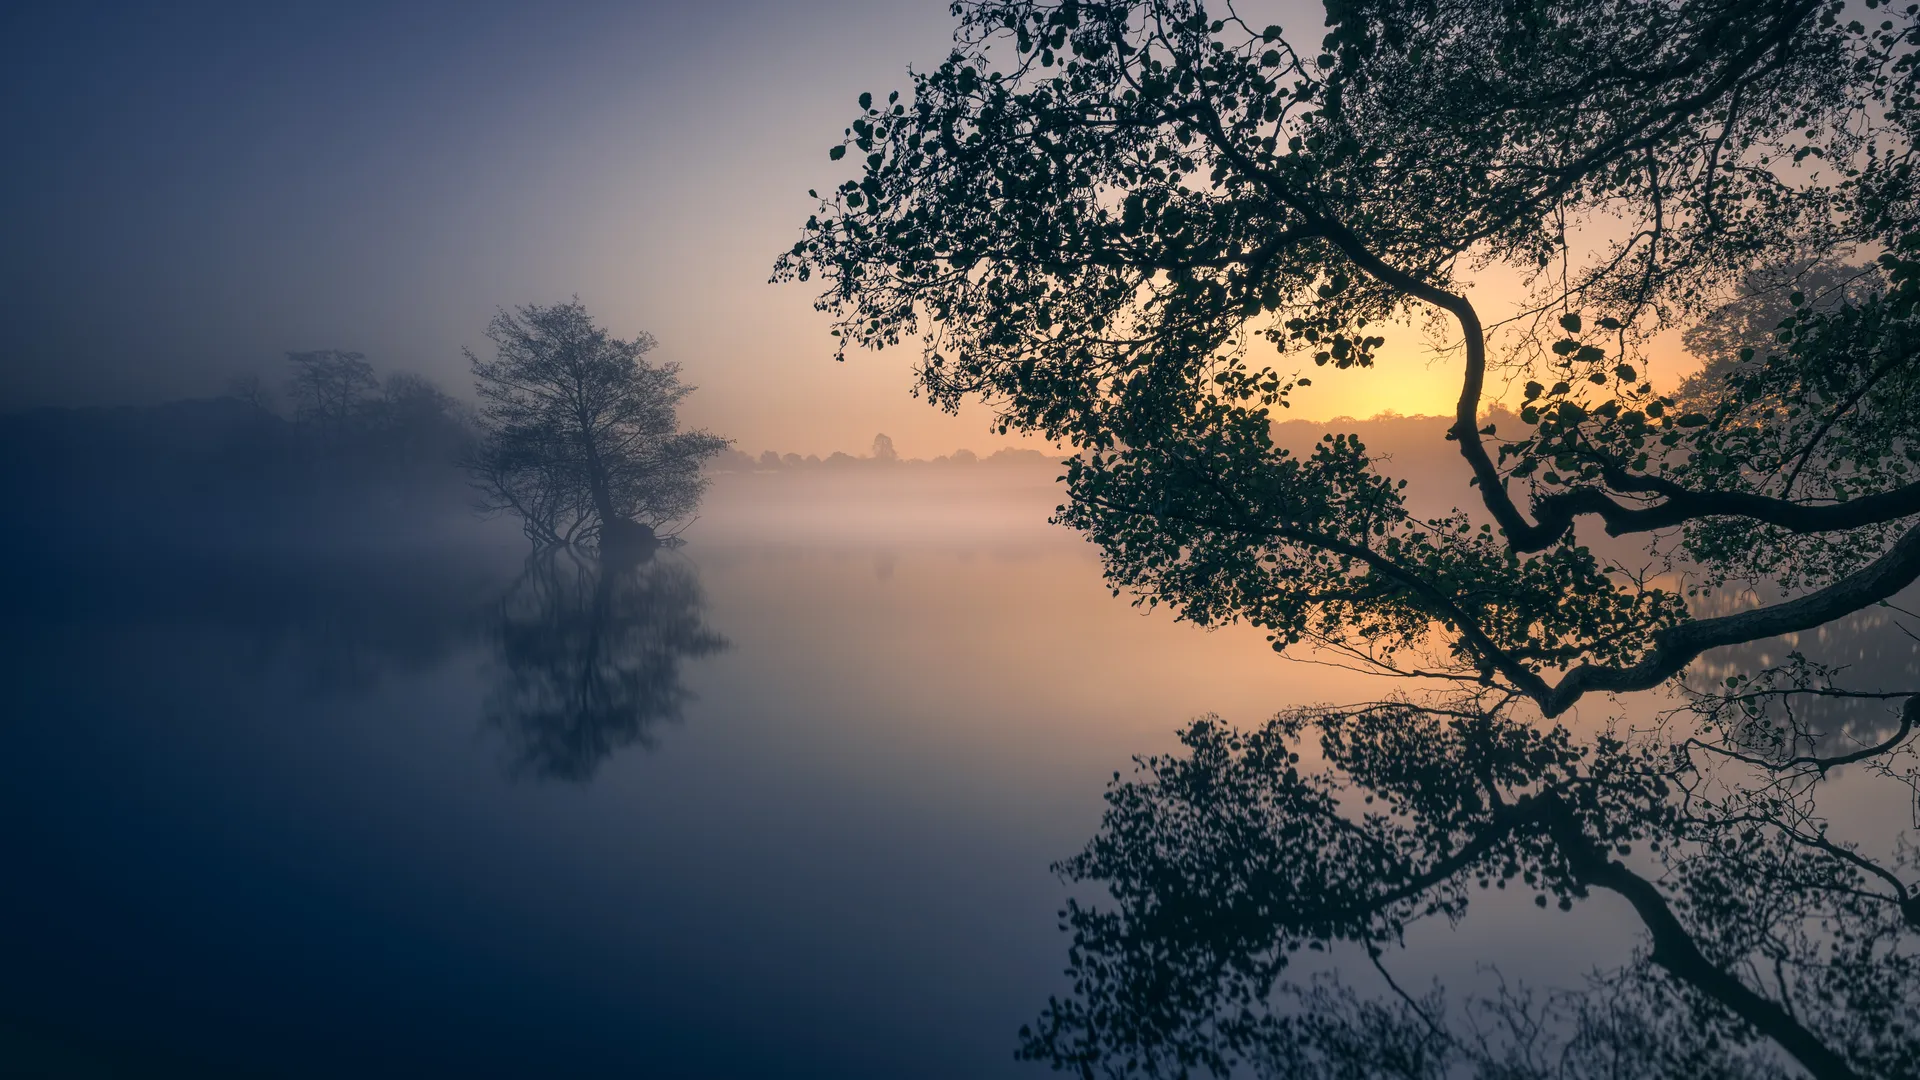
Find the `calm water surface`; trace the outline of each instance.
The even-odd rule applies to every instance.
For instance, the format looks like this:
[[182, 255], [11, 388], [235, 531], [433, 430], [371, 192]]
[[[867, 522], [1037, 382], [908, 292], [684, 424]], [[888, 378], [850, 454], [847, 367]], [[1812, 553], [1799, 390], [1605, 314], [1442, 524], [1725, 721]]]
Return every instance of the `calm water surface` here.
[[[1094, 834], [1105, 783], [1135, 755], [1171, 748], [1177, 725], [1207, 711], [1248, 726], [1289, 703], [1378, 696], [1378, 685], [1327, 667], [1276, 661], [1256, 631], [1203, 632], [1109, 595], [1090, 548], [1043, 522], [1055, 498], [1045, 476], [980, 472], [914, 493], [866, 481], [725, 477], [684, 547], [611, 584], [591, 566], [565, 560], [528, 568], [511, 527], [326, 550], [17, 558], [7, 575], [0, 813], [8, 885], [0, 891], [0, 1051], [49, 1075], [470, 1075], [977, 1077], [1045, 1075], [1013, 1060], [1014, 1034], [1062, 984], [1065, 943], [1054, 918], [1067, 891], [1047, 868]], [[1406, 978], [1452, 977], [1498, 959], [1510, 975], [1551, 978], [1623, 958], [1632, 926], [1603, 901], [1584, 906], [1579, 927], [1514, 899], [1455, 930], [1432, 928]]]

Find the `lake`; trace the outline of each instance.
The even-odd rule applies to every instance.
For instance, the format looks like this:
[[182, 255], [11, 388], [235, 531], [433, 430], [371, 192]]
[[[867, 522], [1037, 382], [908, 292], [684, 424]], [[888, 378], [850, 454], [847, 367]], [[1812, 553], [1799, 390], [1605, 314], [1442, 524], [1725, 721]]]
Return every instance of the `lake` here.
[[[1038, 1077], [1045, 1068], [1013, 1060], [1017, 1029], [1067, 985], [1057, 912], [1069, 890], [1048, 868], [1094, 835], [1107, 783], [1204, 712], [1249, 726], [1288, 704], [1378, 696], [1378, 685], [1351, 671], [1275, 658], [1258, 630], [1205, 631], [1110, 594], [1092, 548], [1044, 521], [1057, 497], [1049, 473], [981, 467], [899, 477], [724, 475], [680, 547], [610, 586], [590, 563], [525, 564], [524, 542], [503, 522], [299, 551], [225, 550], [18, 557], [8, 569], [0, 801], [8, 884], [0, 892], [0, 1049], [32, 1075], [854, 1077]], [[1600, 896], [1570, 916], [1500, 895], [1458, 926], [1421, 926], [1399, 977], [1473, 979], [1492, 961], [1510, 978], [1561, 979], [1623, 959], [1635, 932], [1624, 906]]]

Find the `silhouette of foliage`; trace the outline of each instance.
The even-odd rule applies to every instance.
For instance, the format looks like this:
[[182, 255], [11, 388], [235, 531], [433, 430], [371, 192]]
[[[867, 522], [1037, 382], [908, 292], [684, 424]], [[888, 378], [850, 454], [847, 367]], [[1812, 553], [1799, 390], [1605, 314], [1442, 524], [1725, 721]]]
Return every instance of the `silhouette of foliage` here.
[[654, 529], [692, 514], [707, 486], [699, 466], [730, 443], [704, 431], [679, 431], [676, 408], [693, 388], [680, 384], [678, 364], [653, 365], [642, 359], [656, 344], [647, 334], [625, 342], [593, 324], [583, 305], [578, 301], [498, 312], [486, 332], [497, 348], [491, 361], [468, 353], [481, 403], [483, 444], [471, 467], [488, 509], [515, 513], [535, 545], [608, 541], [610, 531], [632, 532], [633, 522]]
[[[1268, 1071], [1368, 1075], [1585, 1075], [1586, 1064], [1536, 1068], [1537, 1013], [1502, 1006], [1513, 1040], [1503, 1049], [1458, 1035], [1414, 998], [1390, 1007], [1281, 978], [1297, 948], [1349, 947], [1377, 962], [1416, 919], [1460, 916], [1478, 889], [1521, 885], [1562, 908], [1607, 890], [1640, 918], [1649, 948], [1606, 982], [1611, 1004], [1553, 1006], [1564, 1046], [1614, 1044], [1630, 1075], [1916, 1075], [1916, 901], [1907, 849], [1869, 854], [1829, 836], [1815, 797], [1834, 768], [1913, 785], [1915, 691], [1909, 676], [1878, 692], [1839, 684], [1834, 667], [1754, 650], [1889, 601], [1920, 577], [1919, 205], [1910, 168], [1920, 111], [1920, 8], [1810, 0], [1329, 2], [1317, 44], [1195, 0], [958, 0], [953, 52], [884, 102], [868, 94], [831, 155], [860, 169], [827, 193], [773, 277], [818, 282], [842, 350], [919, 340], [918, 389], [941, 408], [982, 399], [1002, 425], [1071, 446], [1061, 519], [1099, 544], [1110, 584], [1202, 624], [1250, 620], [1282, 651], [1303, 643], [1368, 670], [1453, 684], [1461, 695], [1286, 714], [1248, 735], [1197, 722], [1184, 755], [1145, 760], [1141, 779], [1115, 784], [1101, 835], [1064, 872], [1109, 887], [1115, 909], [1069, 908], [1075, 990], [1028, 1032], [1023, 1053], [1084, 1074]], [[1475, 507], [1425, 510], [1356, 435], [1334, 430], [1305, 452], [1278, 444], [1275, 421], [1298, 387], [1373, 365], [1392, 325], [1421, 318], [1446, 337], [1462, 376], [1447, 440], [1470, 476]], [[1577, 737], [1555, 722], [1584, 697], [1665, 687], [1690, 697], [1635, 740]], [[1675, 329], [1710, 363], [1675, 394], [1651, 383], [1648, 342]], [[1474, 277], [1492, 269], [1523, 283], [1517, 313], [1490, 321], [1475, 302]], [[1808, 722], [1807, 702], [1833, 699], [1880, 718], [1848, 723], [1849, 742]], [[1716, 688], [1672, 686], [1690, 666], [1733, 665]], [[1490, 381], [1514, 387], [1516, 417], [1487, 416]], [[1589, 545], [1580, 526], [1638, 540], [1645, 545]], [[1762, 604], [1724, 604], [1734, 583]]]
[[[1894, 593], [1918, 577], [1920, 366], [1910, 363], [1917, 219], [1908, 160], [1916, 116], [1915, 12], [1892, 12], [1872, 26], [1816, 0], [1479, 4], [1385, 0], [1331, 4], [1318, 48], [1190, 0], [969, 0], [948, 59], [884, 102], [867, 95], [833, 158], [853, 152], [863, 171], [829, 192], [774, 275], [821, 282], [843, 349], [921, 338], [920, 390], [946, 408], [981, 397], [1006, 425], [1074, 446], [1062, 519], [1100, 543], [1112, 582], [1206, 624], [1244, 617], [1270, 630], [1276, 649], [1305, 642], [1352, 651], [1366, 663], [1503, 683], [1555, 717], [1585, 694], [1657, 687], [1706, 649], [1807, 629]], [[1372, 364], [1390, 323], [1423, 313], [1450, 321], [1463, 378], [1450, 439], [1472, 473], [1486, 525], [1462, 513], [1416, 516], [1358, 439], [1334, 434], [1304, 456], [1274, 446], [1273, 419], [1305, 377], [1287, 373], [1287, 358], [1338, 371]], [[1792, 293], [1786, 322], [1741, 345], [1710, 410], [1651, 388], [1644, 342], [1720, 308], [1754, 271], [1849, 247], [1880, 253], [1836, 303]], [[1767, 607], [1709, 619], [1689, 614], [1687, 589], [1594, 554], [1574, 531], [1587, 518], [1614, 534], [1670, 537], [1710, 587], [1739, 575], [1797, 593]], [[1519, 276], [1529, 293], [1521, 314], [1491, 330], [1466, 291], [1471, 273], [1495, 265]], [[1502, 436], [1480, 416], [1488, 378], [1525, 382], [1520, 428]]]
[[[1630, 1075], [1747, 1075], [1732, 1063], [1698, 1072], [1712, 1059], [1767, 1060], [1769, 1039], [1815, 1076], [1906, 1076], [1920, 1064], [1920, 888], [1901, 884], [1901, 862], [1880, 862], [1828, 836], [1811, 810], [1811, 776], [1825, 765], [1780, 771], [1767, 784], [1723, 784], [1725, 771], [1746, 766], [1715, 749], [1575, 737], [1560, 725], [1540, 732], [1474, 706], [1449, 712], [1393, 701], [1363, 708], [1293, 710], [1245, 734], [1206, 717], [1183, 731], [1184, 753], [1139, 760], [1137, 774], [1110, 787], [1101, 833], [1083, 853], [1057, 867], [1070, 879], [1104, 884], [1115, 906], [1070, 905], [1072, 999], [1052, 1001], [1038, 1024], [1024, 1031], [1023, 1055], [1087, 1073], [1178, 1075], [1201, 1069], [1220, 1076], [1283, 1051], [1319, 1019], [1284, 978], [1299, 951], [1349, 947], [1379, 963], [1420, 919], [1460, 919], [1485, 889], [1520, 888], [1566, 911], [1602, 890], [1625, 900], [1642, 923], [1650, 947], [1600, 982], [1641, 1001], [1640, 1015], [1670, 1017], [1658, 1030], [1659, 1059]], [[1437, 1001], [1424, 1009], [1407, 1000], [1424, 1021], [1396, 1067], [1377, 1061], [1353, 1075], [1447, 1075], [1448, 1061], [1507, 1051], [1443, 1029]], [[1905, 698], [1901, 736], [1916, 722], [1920, 698]]]
[[[1897, 694], [1912, 688], [1915, 672], [1920, 670], [1920, 642], [1907, 627], [1915, 621], [1903, 608], [1875, 605], [1806, 633], [1741, 645], [1707, 654], [1689, 670], [1683, 691], [1694, 698], [1696, 716], [1711, 720], [1718, 730], [1733, 733], [1746, 748], [1785, 757], [1801, 754], [1832, 754], [1883, 741], [1893, 729], [1881, 694]], [[1759, 691], [1767, 686], [1789, 686], [1813, 692], [1788, 695]]]
[[690, 695], [681, 682], [681, 662], [726, 650], [728, 641], [703, 623], [703, 594], [694, 571], [682, 561], [657, 559], [623, 565], [604, 565], [560, 551], [537, 552], [500, 604], [491, 635], [493, 683], [484, 703], [485, 724], [505, 737], [511, 768], [518, 773], [573, 782], [587, 782], [606, 758], [628, 745], [650, 746], [658, 725], [678, 721]]
[[331, 436], [341, 435], [351, 427], [362, 412], [365, 402], [378, 391], [379, 384], [372, 367], [361, 353], [330, 349], [287, 353], [287, 360], [294, 367], [287, 392], [295, 404], [296, 418]]

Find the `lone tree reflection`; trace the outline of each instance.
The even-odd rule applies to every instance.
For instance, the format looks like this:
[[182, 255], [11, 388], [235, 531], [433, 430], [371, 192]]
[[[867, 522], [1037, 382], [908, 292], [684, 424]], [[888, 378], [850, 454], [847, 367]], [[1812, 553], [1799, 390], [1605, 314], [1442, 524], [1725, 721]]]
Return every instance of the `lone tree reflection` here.
[[493, 630], [492, 684], [483, 706], [485, 723], [505, 738], [514, 772], [575, 782], [588, 781], [606, 758], [628, 745], [650, 746], [657, 726], [678, 720], [690, 695], [681, 682], [681, 662], [723, 651], [729, 642], [704, 624], [702, 590], [695, 572], [681, 560], [655, 559], [606, 566], [562, 552], [537, 553], [501, 603]]
[[661, 528], [693, 514], [706, 487], [700, 465], [730, 443], [705, 431], [679, 431], [676, 407], [694, 389], [680, 384], [678, 364], [651, 365], [643, 358], [656, 344], [647, 334], [625, 342], [594, 325], [578, 299], [550, 306], [531, 305], [497, 313], [486, 331], [496, 348], [492, 361], [468, 353], [481, 403], [482, 447], [471, 467], [488, 509], [514, 513], [535, 545], [590, 544], [633, 552], [651, 549]]
[[[1119, 885], [1124, 915], [1081, 925], [1086, 1020], [1063, 1004], [1032, 1050], [1091, 1072], [1095, 1041], [1120, 1040], [1102, 1063], [1125, 1072], [1134, 1047], [1165, 1046], [1157, 1071], [1217, 1062], [1200, 1034], [1170, 1044], [1172, 1019], [1209, 1010], [1226, 1032], [1266, 994], [1277, 948], [1326, 939], [1380, 946], [1414, 910], [1454, 911], [1468, 881], [1528, 879], [1553, 904], [1615, 891], [1641, 916], [1664, 990], [1645, 1000], [1686, 1015], [1700, 1054], [1765, 1038], [1816, 1076], [1914, 1075], [1910, 902], [1901, 869], [1829, 837], [1811, 802], [1836, 762], [1911, 781], [1912, 707], [1866, 746], [1829, 752], [1784, 702], [1851, 692], [1808, 663], [1724, 676], [1747, 699], [1686, 712], [1630, 748], [1548, 726], [1609, 694], [1669, 690], [1709, 651], [1809, 631], [1896, 596], [1920, 577], [1919, 205], [1912, 166], [1920, 107], [1920, 7], [1799, 0], [1330, 2], [1318, 48], [1194, 0], [959, 0], [953, 54], [884, 102], [867, 95], [832, 156], [861, 170], [828, 192], [774, 277], [818, 281], [842, 348], [921, 339], [920, 390], [943, 408], [981, 398], [1004, 425], [1070, 445], [1062, 520], [1100, 544], [1109, 581], [1204, 625], [1245, 619], [1269, 630], [1275, 650], [1310, 645], [1368, 671], [1478, 690], [1325, 721], [1329, 775], [1291, 761], [1298, 718], [1238, 747], [1200, 730], [1191, 763], [1121, 794], [1108, 844], [1069, 868]], [[1352, 378], [1389, 348], [1384, 327], [1421, 318], [1462, 374], [1446, 452], [1459, 454], [1468, 508], [1422, 516], [1356, 436], [1333, 432], [1305, 456], [1275, 445], [1273, 423], [1314, 366]], [[1674, 393], [1649, 381], [1650, 341], [1686, 330], [1711, 365]], [[1485, 270], [1522, 287], [1492, 318], [1472, 277]], [[1333, 810], [1346, 784], [1396, 809], [1382, 819]], [[1688, 780], [1703, 755], [1724, 758], [1711, 799]], [[1702, 596], [1751, 587], [1750, 600], [1712, 613]], [[1645, 866], [1608, 854], [1641, 843]], [[1598, 530], [1642, 544], [1588, 545]], [[1490, 392], [1519, 415], [1486, 415]], [[1238, 818], [1212, 800], [1252, 799]]]

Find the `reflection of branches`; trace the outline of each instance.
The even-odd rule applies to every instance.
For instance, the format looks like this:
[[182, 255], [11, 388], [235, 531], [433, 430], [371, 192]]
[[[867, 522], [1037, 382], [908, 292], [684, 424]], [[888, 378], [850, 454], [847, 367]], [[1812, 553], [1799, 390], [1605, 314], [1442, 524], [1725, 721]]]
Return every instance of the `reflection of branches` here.
[[680, 682], [681, 660], [724, 651], [728, 641], [703, 624], [703, 595], [696, 575], [685, 562], [658, 560], [618, 567], [604, 566], [564, 552], [546, 552], [529, 559], [526, 571], [502, 600], [492, 634], [495, 678], [484, 705], [485, 723], [505, 735], [514, 770], [548, 778], [585, 782], [614, 751], [635, 743], [650, 745], [654, 727], [678, 719], [690, 695]]
[[[1185, 754], [1142, 759], [1136, 778], [1112, 785], [1101, 834], [1059, 869], [1072, 880], [1104, 883], [1115, 906], [1068, 905], [1074, 995], [1052, 1002], [1025, 1036], [1022, 1055], [1091, 1074], [1181, 1075], [1198, 1067], [1224, 1077], [1243, 1067], [1316, 1061], [1317, 1075], [1444, 1077], [1469, 1064], [1485, 1075], [1589, 1075], [1565, 1063], [1600, 1040], [1625, 1040], [1610, 1056], [1635, 1062], [1618, 1075], [1753, 1075], [1775, 1072], [1782, 1053], [1816, 1076], [1911, 1075], [1919, 1061], [1920, 895], [1897, 871], [1830, 836], [1810, 800], [1818, 769], [1716, 799], [1685, 749], [1532, 729], [1481, 705], [1439, 711], [1390, 702], [1287, 713], [1248, 733], [1203, 718], [1184, 732]], [[1381, 956], [1420, 918], [1461, 918], [1479, 891], [1517, 885], [1568, 911], [1598, 889], [1626, 899], [1645, 930], [1648, 950], [1603, 981], [1614, 1003], [1560, 1001], [1542, 1016], [1483, 1001], [1451, 1016], [1436, 998], [1414, 998], [1388, 976]], [[1398, 1001], [1364, 1002], [1282, 978], [1299, 948], [1330, 951], [1361, 947]], [[1306, 742], [1317, 742], [1319, 765], [1306, 764]]]
[[1890, 612], [1901, 610], [1892, 604], [1860, 610], [1813, 632], [1760, 641], [1703, 656], [1680, 689], [1689, 699], [1688, 713], [1705, 717], [1717, 728], [1736, 735], [1744, 750], [1763, 750], [1767, 756], [1829, 755], [1879, 742], [1896, 726], [1885, 702], [1906, 697], [1920, 663], [1920, 651]]
[[[1897, 730], [1885, 740], [1849, 753], [1825, 756], [1806, 754], [1785, 758], [1765, 758], [1696, 739], [1689, 739], [1684, 745], [1724, 756], [1737, 761], [1776, 772], [1804, 768], [1822, 772], [1844, 765], [1882, 757], [1904, 744], [1916, 726], [1916, 717], [1920, 717], [1920, 696], [1907, 695]], [[1790, 695], [1797, 691], [1783, 690], [1771, 692], [1776, 695]], [[1860, 695], [1864, 697], [1883, 698], [1897, 695]], [[1818, 694], [1817, 689], [1798, 692]]]
[[[1489, 1080], [1614, 1080], [1624, 1077], [1684, 1076], [1691, 1080], [1784, 1080], [1789, 1071], [1752, 1048], [1710, 1041], [1691, 1028], [1691, 1018], [1668, 1007], [1638, 969], [1589, 981], [1580, 991], [1546, 992], [1501, 981], [1490, 993], [1454, 996], [1437, 986], [1419, 999], [1403, 992], [1390, 1001], [1370, 996], [1335, 974], [1323, 974], [1278, 987], [1271, 1029], [1246, 1055], [1253, 1075], [1264, 1077], [1394, 1078], [1398, 1080], [1450, 1080], [1467, 1074]], [[1458, 1016], [1457, 1028], [1431, 1019], [1450, 1012]]]
[[[1914, 826], [1920, 829], [1920, 751], [1913, 734], [1920, 725], [1920, 698], [1909, 689], [1866, 690], [1834, 684], [1840, 672], [1869, 685], [1893, 686], [1911, 678], [1911, 664], [1901, 662], [1898, 649], [1890, 660], [1884, 647], [1852, 646], [1844, 633], [1837, 638], [1849, 663], [1844, 668], [1815, 662], [1795, 650], [1777, 665], [1725, 676], [1709, 689], [1681, 685], [1687, 704], [1665, 718], [1700, 727], [1700, 734], [1676, 740], [1675, 751], [1690, 770], [1717, 762], [1734, 767], [1735, 781], [1728, 793], [1708, 798], [1709, 778], [1696, 771], [1678, 780], [1692, 797], [1707, 799], [1723, 809], [1737, 803], [1776, 827], [1797, 829], [1805, 843], [1823, 845], [1824, 828], [1810, 808], [1814, 789], [1830, 770], [1855, 764], [1872, 777], [1903, 784], [1913, 792], [1916, 810]], [[1910, 910], [1920, 927], [1920, 906]], [[1920, 893], [1905, 902], [1920, 905]], [[1886, 706], [1899, 703], [1896, 716]], [[1867, 613], [1847, 622], [1860, 624]]]

